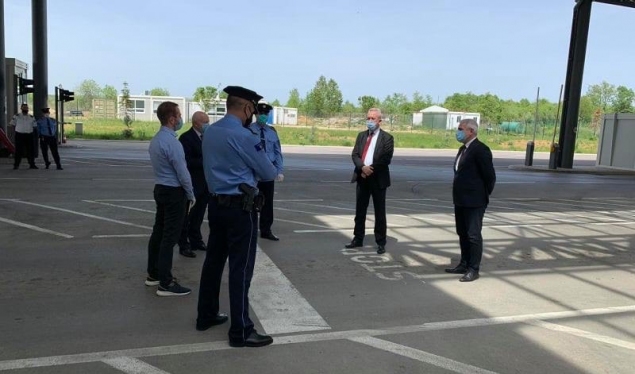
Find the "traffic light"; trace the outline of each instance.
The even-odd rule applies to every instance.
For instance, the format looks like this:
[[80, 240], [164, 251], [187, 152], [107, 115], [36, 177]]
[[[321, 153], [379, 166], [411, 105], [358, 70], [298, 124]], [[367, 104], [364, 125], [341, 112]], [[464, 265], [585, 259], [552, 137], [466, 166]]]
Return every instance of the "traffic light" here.
[[60, 96], [60, 100], [65, 101], [63, 102], [73, 101], [74, 99], [74, 92], [68, 90], [60, 89], [59, 92]]
[[34, 86], [33, 88], [34, 80], [32, 79], [28, 79], [20, 77], [17, 77], [18, 83], [19, 95], [25, 95], [29, 93], [33, 93], [34, 91]]

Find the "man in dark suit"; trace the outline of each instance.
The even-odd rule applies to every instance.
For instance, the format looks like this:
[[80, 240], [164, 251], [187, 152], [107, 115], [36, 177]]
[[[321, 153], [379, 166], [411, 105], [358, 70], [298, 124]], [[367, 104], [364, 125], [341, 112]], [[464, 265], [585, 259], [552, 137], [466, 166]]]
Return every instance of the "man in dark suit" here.
[[192, 207], [188, 206], [189, 212], [184, 222], [179, 241], [179, 251], [181, 255], [192, 258], [197, 256], [192, 250], [198, 250], [205, 251], [206, 247], [201, 234], [201, 226], [209, 200], [209, 194], [203, 168], [202, 137], [205, 130], [209, 125], [209, 117], [205, 112], [197, 111], [192, 115], [192, 128], [180, 135], [179, 140], [183, 146], [188, 170], [191, 176], [196, 202]]
[[481, 232], [484, 214], [496, 181], [496, 176], [493, 164], [491, 150], [477, 139], [478, 125], [476, 121], [470, 118], [460, 121], [456, 135], [457, 140], [464, 144], [460, 148], [454, 163], [453, 200], [455, 211], [456, 230], [459, 237], [461, 253], [460, 263], [454, 268], [445, 269], [446, 272], [454, 274], [464, 274], [460, 282], [470, 282], [479, 278], [479, 271], [483, 249]]
[[349, 248], [362, 247], [365, 234], [366, 215], [370, 197], [372, 196], [375, 213], [375, 225], [374, 229], [375, 239], [378, 246], [377, 254], [385, 253], [387, 225], [386, 220], [386, 210], [385, 201], [387, 188], [391, 185], [389, 169], [394, 150], [394, 141], [393, 136], [380, 129], [382, 119], [381, 110], [372, 107], [367, 114], [367, 124], [368, 130], [359, 133], [352, 154], [352, 159], [355, 166], [353, 177], [351, 183], [357, 182], [356, 191], [356, 207], [354, 237], [352, 241], [344, 247]]

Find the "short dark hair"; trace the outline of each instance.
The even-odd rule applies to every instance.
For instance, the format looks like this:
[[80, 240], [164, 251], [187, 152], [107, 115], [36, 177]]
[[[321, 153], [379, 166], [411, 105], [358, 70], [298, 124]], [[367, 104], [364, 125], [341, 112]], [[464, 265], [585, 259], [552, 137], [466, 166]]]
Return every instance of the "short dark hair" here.
[[169, 101], [165, 101], [160, 104], [157, 109], [157, 116], [161, 124], [165, 125], [170, 117], [175, 116], [176, 118], [177, 113], [176, 109], [178, 108], [178, 104]]
[[237, 96], [228, 96], [226, 100], [226, 105], [227, 109], [237, 109], [241, 108], [245, 103], [246, 105], [246, 100], [243, 99]]

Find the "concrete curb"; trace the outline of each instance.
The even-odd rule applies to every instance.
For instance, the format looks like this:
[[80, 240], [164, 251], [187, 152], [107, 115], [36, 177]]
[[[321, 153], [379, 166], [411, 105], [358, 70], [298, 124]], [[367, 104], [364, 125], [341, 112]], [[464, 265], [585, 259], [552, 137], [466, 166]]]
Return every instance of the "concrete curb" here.
[[558, 173], [581, 174], [606, 175], [626, 175], [635, 176], [635, 170], [625, 170], [613, 169], [602, 167], [575, 167], [571, 169], [557, 168], [559, 169], [550, 169], [546, 166], [536, 166], [514, 165], [510, 165], [508, 168], [512, 170], [536, 172]]

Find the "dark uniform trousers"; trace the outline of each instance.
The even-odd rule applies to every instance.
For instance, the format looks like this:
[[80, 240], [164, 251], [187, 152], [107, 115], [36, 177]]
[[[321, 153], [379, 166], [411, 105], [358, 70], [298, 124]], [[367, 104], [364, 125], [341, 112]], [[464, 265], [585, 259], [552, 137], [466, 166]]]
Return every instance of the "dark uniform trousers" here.
[[375, 181], [365, 180], [357, 182], [356, 193], [356, 212], [355, 217], [354, 240], [362, 243], [365, 235], [365, 226], [368, 206], [370, 198], [372, 197], [375, 214], [375, 223], [374, 230], [375, 240], [378, 245], [386, 245], [387, 230], [386, 209], [385, 203], [386, 197], [386, 188], [380, 188], [377, 183], [372, 183]]
[[244, 340], [252, 333], [254, 324], [249, 316], [249, 303], [248, 294], [253, 273], [256, 254], [257, 238], [257, 213], [244, 211], [241, 204], [237, 203], [230, 206], [220, 206], [216, 198], [210, 197], [208, 218], [210, 231], [206, 255], [201, 276], [198, 305], [198, 322], [203, 323], [214, 318], [219, 311], [219, 297], [222, 275], [228, 257], [229, 259], [229, 291], [231, 324], [228, 336], [233, 340]]
[[459, 237], [461, 253], [461, 258], [460, 265], [465, 266], [478, 272], [480, 267], [483, 249], [482, 228], [482, 224], [486, 207], [463, 207], [455, 205], [455, 214], [456, 230]]
[[168, 287], [173, 278], [171, 273], [173, 256], [173, 249], [177, 242], [182, 228], [185, 217], [185, 206], [187, 203], [187, 199], [185, 191], [182, 187], [175, 187], [160, 185], [156, 184], [154, 190], [154, 199], [156, 203], [156, 207], [155, 222], [148, 246], [148, 275], [159, 280], [162, 287]]
[[52, 155], [57, 167], [61, 167], [60, 156], [59, 156], [57, 140], [55, 136], [42, 136], [40, 142], [40, 146], [42, 153], [42, 155], [46, 165], [50, 165], [48, 154], [49, 147]]
[[18, 167], [25, 152], [30, 166], [35, 166], [34, 141], [34, 135], [31, 133], [23, 133], [15, 132], [15, 148], [14, 163], [14, 167]]
[[196, 202], [191, 208], [186, 205], [186, 213], [188, 213], [185, 219], [185, 223], [181, 232], [180, 238], [178, 243], [180, 248], [188, 247], [188, 245], [196, 249], [200, 247], [204, 247], [204, 243], [200, 229], [205, 216], [209, 201], [209, 197], [210, 195], [208, 191], [204, 190], [203, 192], [198, 194], [195, 196]]
[[258, 183], [257, 187], [264, 197], [264, 204], [261, 210], [259, 220], [259, 227], [261, 234], [266, 234], [271, 233], [271, 228], [273, 223], [274, 217], [273, 209], [274, 191], [275, 181], [268, 181], [264, 182], [262, 181]]

